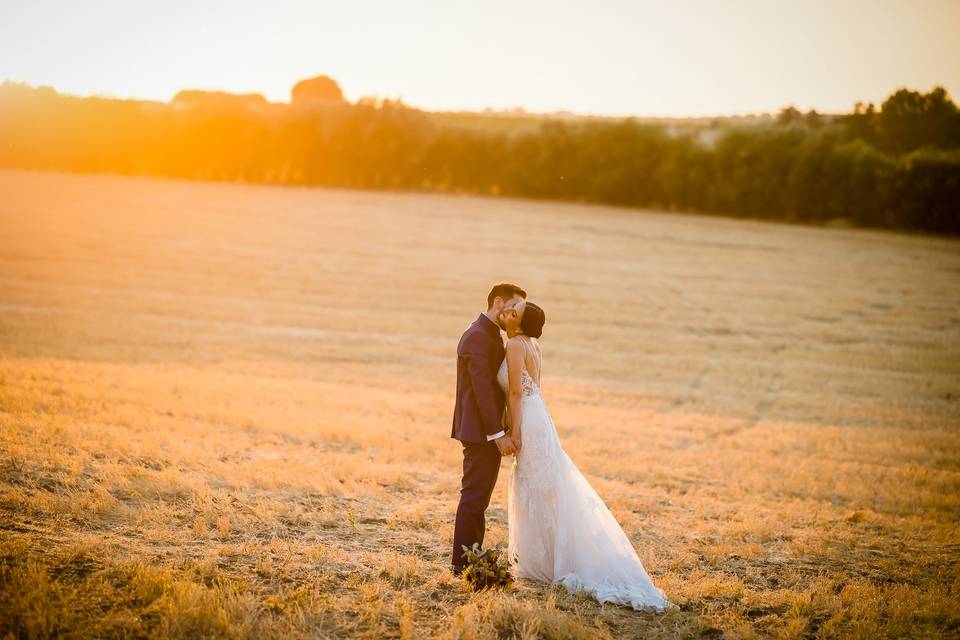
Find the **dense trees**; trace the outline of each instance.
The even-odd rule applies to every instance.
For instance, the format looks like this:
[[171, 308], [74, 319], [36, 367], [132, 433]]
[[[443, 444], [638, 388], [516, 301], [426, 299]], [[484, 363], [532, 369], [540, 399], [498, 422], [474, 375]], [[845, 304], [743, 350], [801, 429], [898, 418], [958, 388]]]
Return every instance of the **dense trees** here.
[[895, 154], [904, 154], [923, 147], [954, 149], [960, 147], [960, 112], [941, 86], [925, 94], [901, 88], [885, 100], [878, 113], [871, 104], [864, 108], [862, 104], [855, 105], [854, 113], [844, 118], [852, 135], [862, 139], [881, 150]]
[[[851, 115], [829, 116], [786, 108], [776, 120], [739, 126], [717, 123], [717, 135], [703, 136], [705, 129], [668, 127], [629, 120], [544, 120], [535, 126], [462, 126], [393, 101], [364, 100], [356, 104], [306, 98], [306, 107], [268, 103], [259, 96], [229, 96], [196, 92], [182, 93], [170, 104], [64, 96], [48, 89], [10, 83], [0, 86], [0, 166], [24, 168], [145, 174], [199, 179], [338, 186], [379, 189], [429, 189], [596, 202], [817, 223], [843, 218], [857, 225], [960, 234], [960, 118], [957, 107], [940, 87], [926, 94], [900, 89], [879, 107], [857, 105]], [[326, 80], [306, 89], [330, 96]]]

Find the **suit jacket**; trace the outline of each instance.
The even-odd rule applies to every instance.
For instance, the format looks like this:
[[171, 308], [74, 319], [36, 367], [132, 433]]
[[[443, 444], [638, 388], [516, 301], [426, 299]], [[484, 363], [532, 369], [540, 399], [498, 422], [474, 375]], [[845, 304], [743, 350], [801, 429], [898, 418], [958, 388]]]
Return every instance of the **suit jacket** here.
[[497, 373], [505, 354], [504, 346], [498, 326], [482, 313], [478, 318], [463, 334], [457, 347], [457, 375], [456, 398], [451, 437], [464, 442], [487, 443], [486, 435], [493, 435], [503, 430], [501, 419], [505, 404], [505, 396], [496, 379]]

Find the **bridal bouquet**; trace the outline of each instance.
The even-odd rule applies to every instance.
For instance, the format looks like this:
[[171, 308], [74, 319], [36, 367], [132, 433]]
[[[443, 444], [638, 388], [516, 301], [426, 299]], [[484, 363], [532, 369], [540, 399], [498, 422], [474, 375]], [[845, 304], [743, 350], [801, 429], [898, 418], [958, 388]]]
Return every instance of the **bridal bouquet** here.
[[488, 549], [481, 551], [479, 544], [475, 543], [470, 547], [462, 546], [465, 555], [466, 565], [463, 575], [469, 584], [477, 591], [489, 588], [509, 586], [513, 580], [508, 563], [501, 559], [501, 552], [496, 549]]

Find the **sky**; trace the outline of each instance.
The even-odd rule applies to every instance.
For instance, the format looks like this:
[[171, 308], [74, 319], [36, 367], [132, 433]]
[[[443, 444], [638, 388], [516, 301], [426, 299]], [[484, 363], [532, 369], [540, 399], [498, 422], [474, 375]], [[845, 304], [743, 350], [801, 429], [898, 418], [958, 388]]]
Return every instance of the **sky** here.
[[960, 0], [638, 0], [548, 1], [532, 0], [314, 1], [96, 0], [92, 2], [37, 0], [0, 0], [0, 78], [54, 87], [64, 93], [167, 100], [184, 88], [260, 93], [273, 101], [288, 101], [291, 86], [300, 79], [325, 74], [337, 80], [351, 102], [365, 96], [393, 97], [426, 110], [476, 110], [520, 107], [532, 112], [570, 111], [583, 114], [687, 117], [774, 112], [787, 105], [829, 113], [849, 111], [856, 100], [879, 102], [901, 86], [926, 91], [939, 84], [960, 98]]

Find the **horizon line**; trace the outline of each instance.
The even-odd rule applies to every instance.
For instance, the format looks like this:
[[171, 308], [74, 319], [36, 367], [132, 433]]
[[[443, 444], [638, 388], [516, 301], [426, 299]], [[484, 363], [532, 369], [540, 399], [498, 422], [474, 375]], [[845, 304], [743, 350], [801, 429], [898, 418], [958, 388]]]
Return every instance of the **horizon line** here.
[[[622, 120], [632, 119], [657, 120], [702, 120], [775, 117], [780, 111], [793, 107], [804, 113], [814, 111], [822, 116], [834, 116], [843, 115], [847, 112], [821, 111], [815, 107], [802, 108], [796, 103], [785, 104], [774, 111], [756, 111], [732, 113], [713, 113], [676, 115], [654, 114], [641, 114], [585, 113], [562, 108], [552, 111], [531, 111], [522, 105], [496, 108], [489, 105], [479, 108], [462, 107], [458, 108], [432, 108], [419, 106], [405, 101], [402, 96], [394, 97], [374, 94], [361, 96], [352, 101], [344, 98], [346, 104], [358, 104], [361, 99], [372, 98], [379, 100], [395, 100], [410, 108], [429, 113], [530, 116], [534, 117], [557, 116]], [[110, 93], [95, 92], [84, 94], [65, 92], [50, 84], [35, 84], [29, 80], [20, 80], [4, 76], [2, 83], [21, 84], [37, 89], [46, 87], [51, 89], [60, 95], [78, 98], [94, 98], [166, 104], [172, 104], [177, 94], [184, 91], [196, 91], [214, 93], [222, 93], [235, 96], [256, 95], [263, 97], [268, 104], [281, 105], [293, 104], [290, 100], [271, 100], [265, 93], [254, 91], [239, 92], [218, 88], [183, 87], [167, 100], [149, 97], [135, 96], [122, 96]], [[923, 88], [916, 88], [905, 85], [900, 85], [890, 90], [888, 96], [902, 90], [924, 92]], [[881, 106], [871, 100], [859, 100], [849, 106], [851, 113], [856, 104]], [[946, 89], [943, 83], [935, 83], [929, 90], [939, 87]]]

